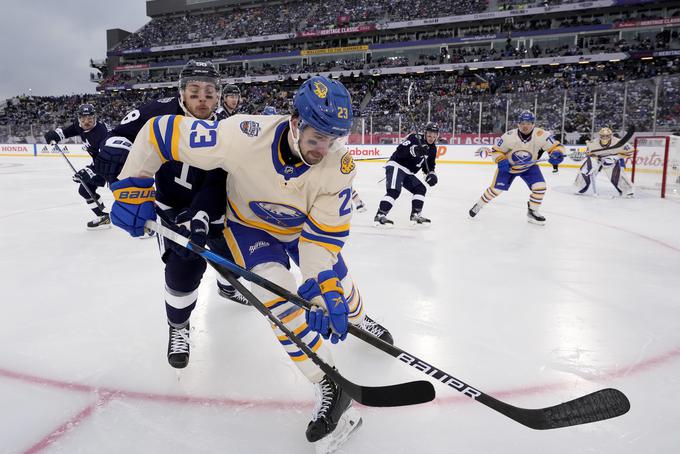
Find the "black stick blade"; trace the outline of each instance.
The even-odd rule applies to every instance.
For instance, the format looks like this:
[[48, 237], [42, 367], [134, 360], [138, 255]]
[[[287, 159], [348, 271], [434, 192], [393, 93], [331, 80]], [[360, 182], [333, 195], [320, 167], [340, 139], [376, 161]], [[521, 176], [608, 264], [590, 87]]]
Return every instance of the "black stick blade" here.
[[628, 412], [630, 408], [630, 403], [628, 399], [622, 392], [615, 389], [607, 388], [555, 406], [531, 411], [539, 413], [532, 415], [529, 421], [521, 423], [538, 430], [552, 429], [577, 425], [595, 422], [620, 416]]
[[357, 385], [353, 383], [340, 381], [339, 385], [356, 401], [365, 406], [378, 407], [390, 407], [414, 405], [432, 401], [435, 397], [435, 391], [433, 385], [427, 381], [415, 381], [386, 386], [374, 387]]

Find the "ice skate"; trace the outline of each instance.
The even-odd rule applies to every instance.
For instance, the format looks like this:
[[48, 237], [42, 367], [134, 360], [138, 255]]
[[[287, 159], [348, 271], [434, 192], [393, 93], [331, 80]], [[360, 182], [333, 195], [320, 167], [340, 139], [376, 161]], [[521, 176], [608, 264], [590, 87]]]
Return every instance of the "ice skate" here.
[[410, 221], [412, 225], [429, 225], [431, 224], [431, 220], [422, 216], [420, 212], [412, 212], [410, 216]]
[[538, 213], [538, 211], [534, 209], [532, 209], [530, 204], [529, 202], [527, 203], [528, 209], [527, 214], [528, 222], [539, 225], [544, 225], [546, 221], [546, 218]]
[[175, 368], [184, 368], [188, 365], [190, 352], [189, 339], [190, 325], [188, 321], [185, 326], [181, 328], [177, 328], [171, 325], [169, 327], [169, 335], [167, 357], [170, 365]]
[[87, 222], [87, 230], [96, 230], [107, 229], [111, 227], [111, 223], [110, 218], [108, 213], [104, 213], [103, 215], [94, 220]]
[[469, 216], [472, 218], [474, 218], [479, 212], [482, 208], [482, 206], [478, 201], [469, 211]]
[[379, 212], [375, 215], [374, 222], [375, 226], [380, 227], [385, 227], [389, 228], [393, 227], [394, 223], [393, 221], [387, 218], [385, 214]]
[[317, 401], [312, 419], [309, 423], [306, 432], [306, 439], [313, 443], [317, 454], [330, 454], [336, 450], [349, 439], [352, 434], [361, 426], [362, 420], [357, 410], [351, 406], [353, 400], [328, 377], [324, 376], [321, 382], [315, 384], [315, 389]]

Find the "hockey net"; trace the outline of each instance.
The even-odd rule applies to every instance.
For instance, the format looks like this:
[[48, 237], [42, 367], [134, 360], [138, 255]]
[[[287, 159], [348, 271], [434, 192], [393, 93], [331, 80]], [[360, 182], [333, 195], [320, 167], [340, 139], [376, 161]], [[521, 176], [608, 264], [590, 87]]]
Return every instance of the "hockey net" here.
[[632, 166], [632, 180], [636, 189], [652, 190], [658, 193], [662, 198], [669, 197], [680, 198], [680, 137], [669, 135], [659, 136], [637, 136], [634, 141], [635, 147]]

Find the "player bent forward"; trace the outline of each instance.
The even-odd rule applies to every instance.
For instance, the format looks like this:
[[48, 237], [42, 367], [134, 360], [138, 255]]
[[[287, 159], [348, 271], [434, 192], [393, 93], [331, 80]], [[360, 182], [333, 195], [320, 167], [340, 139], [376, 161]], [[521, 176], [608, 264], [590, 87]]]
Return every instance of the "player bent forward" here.
[[[352, 183], [355, 173], [354, 164], [341, 139], [349, 133], [352, 116], [350, 96], [342, 84], [322, 77], [312, 77], [301, 86], [294, 99], [295, 111], [292, 116], [257, 116], [237, 115], [217, 123], [163, 116], [152, 119], [138, 135], [118, 182], [112, 186], [116, 200], [111, 221], [134, 235], [142, 234], [145, 221], [155, 218], [151, 197], [133, 200], [124, 196], [133, 192], [149, 193], [154, 182], [150, 177], [164, 161], [177, 159], [202, 169], [221, 168], [228, 171], [228, 220], [227, 241], [237, 263], [290, 290], [297, 286], [289, 267], [290, 259], [298, 263], [305, 283], [298, 289], [299, 294], [324, 309], [308, 312], [258, 286], [252, 291], [282, 322], [325, 361], [332, 365], [333, 359], [321, 336], [335, 343], [347, 337], [348, 323], [365, 323], [360, 299], [339, 253], [349, 234]], [[345, 440], [360, 423], [359, 413], [351, 407], [351, 399], [278, 329], [273, 329], [283, 348], [305, 376], [316, 385], [318, 401], [314, 416], [306, 431], [307, 440], [323, 444], [322, 451], [331, 450]]]
[[625, 159], [631, 157], [633, 153], [633, 148], [628, 144], [624, 144], [623, 146], [602, 151], [591, 154], [595, 150], [610, 147], [613, 143], [617, 143], [620, 139], [612, 134], [611, 128], [605, 127], [598, 130], [599, 140], [588, 141], [586, 153], [587, 157], [580, 169], [574, 184], [577, 189], [577, 194], [586, 194], [588, 189], [592, 187], [594, 193], [597, 195], [595, 180], [600, 171], [604, 171], [610, 181], [621, 197], [634, 197], [634, 188], [632, 184], [625, 174]]
[[552, 137], [550, 133], [540, 128], [534, 128], [535, 118], [531, 112], [525, 111], [519, 115], [518, 128], [505, 133], [492, 148], [492, 155], [498, 167], [492, 183], [469, 211], [470, 217], [475, 217], [483, 207], [503, 191], [507, 191], [516, 177], [520, 176], [531, 190], [527, 213], [528, 221], [540, 225], [544, 225], [546, 219], [538, 211], [546, 191], [546, 184], [540, 169], [536, 162], [543, 151], [547, 152], [550, 156], [549, 160], [550, 164], [560, 164], [564, 158], [564, 147]]

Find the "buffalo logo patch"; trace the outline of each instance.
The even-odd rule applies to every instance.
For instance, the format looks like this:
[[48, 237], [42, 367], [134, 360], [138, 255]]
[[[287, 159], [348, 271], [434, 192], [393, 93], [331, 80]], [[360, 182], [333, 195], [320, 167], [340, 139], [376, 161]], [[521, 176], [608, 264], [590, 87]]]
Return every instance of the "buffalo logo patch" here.
[[240, 128], [242, 132], [246, 135], [250, 137], [254, 137], [258, 136], [261, 128], [258, 122], [252, 121], [242, 121], [240, 124]]
[[343, 155], [343, 156], [341, 160], [341, 169], [340, 169], [343, 174], [348, 174], [354, 170], [355, 168], [355, 164], [353, 159], [349, 152], [348, 152]]
[[326, 98], [328, 92], [328, 88], [322, 83], [317, 81], [318, 82], [314, 82], [314, 89], [313, 91], [319, 98], [324, 99]]

